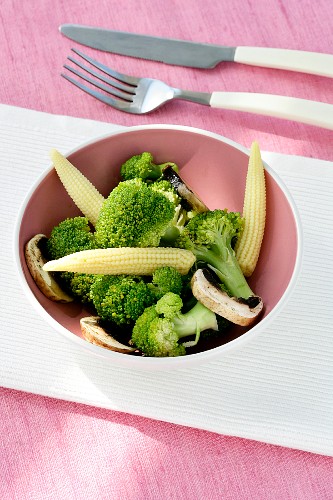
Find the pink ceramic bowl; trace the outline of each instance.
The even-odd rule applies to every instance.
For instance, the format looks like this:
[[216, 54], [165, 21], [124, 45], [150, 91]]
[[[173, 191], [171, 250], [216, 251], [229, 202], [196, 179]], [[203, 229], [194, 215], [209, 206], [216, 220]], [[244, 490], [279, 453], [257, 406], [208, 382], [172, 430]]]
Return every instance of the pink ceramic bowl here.
[[[15, 248], [17, 266], [23, 287], [32, 304], [43, 318], [58, 332], [76, 344], [79, 349], [83, 349], [112, 363], [136, 369], [159, 370], [169, 370], [221, 358], [231, 349], [240, 347], [260, 333], [264, 334], [268, 324], [273, 320], [287, 301], [299, 271], [301, 248], [301, 235], [300, 222], [294, 202], [281, 180], [269, 166], [265, 164], [267, 189], [267, 214], [266, 229], [259, 261], [255, 271], [249, 281], [252, 290], [264, 299], [265, 309], [260, 321], [252, 327], [234, 327], [217, 341], [204, 345], [204, 350], [175, 358], [149, 358], [117, 353], [89, 343], [81, 337], [79, 318], [92, 314], [77, 304], [61, 304], [50, 301], [37, 288], [26, 266], [24, 255], [24, 244], [37, 233], [49, 235], [52, 227], [67, 217], [79, 215], [79, 211], [67, 195], [53, 168], [49, 166], [29, 192], [21, 209], [17, 222]], [[181, 176], [211, 209], [224, 208], [234, 211], [242, 211], [246, 173], [248, 165], [249, 150], [221, 136], [202, 130], [182, 126], [155, 125], [132, 127], [85, 144], [66, 156], [106, 197], [119, 180], [119, 168], [124, 160], [143, 151], [151, 151], [157, 162], [173, 161], [179, 165]]]

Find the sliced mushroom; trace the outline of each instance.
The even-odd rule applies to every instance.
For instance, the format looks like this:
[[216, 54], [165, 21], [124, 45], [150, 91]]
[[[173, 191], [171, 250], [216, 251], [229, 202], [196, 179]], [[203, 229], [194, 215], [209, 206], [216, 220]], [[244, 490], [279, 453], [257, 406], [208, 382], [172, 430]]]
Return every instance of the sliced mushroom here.
[[42, 252], [42, 245], [47, 241], [47, 237], [43, 234], [38, 234], [28, 241], [28, 242], [25, 246], [25, 257], [28, 268], [36, 284], [40, 290], [45, 296], [53, 301], [66, 303], [74, 301], [72, 297], [62, 290], [50, 272], [43, 270], [43, 266], [47, 261]]
[[187, 185], [175, 171], [169, 163], [163, 170], [163, 177], [170, 182], [179, 195], [190, 205], [191, 209], [198, 213], [205, 212], [209, 210], [208, 208], [200, 199]]
[[263, 302], [261, 298], [257, 296], [253, 296], [246, 300], [232, 297], [222, 290], [219, 285], [207, 269], [199, 269], [194, 274], [191, 282], [192, 292], [198, 301], [217, 314], [238, 325], [245, 326], [251, 325], [259, 315], [263, 308]]
[[84, 337], [87, 341], [91, 343], [105, 348], [114, 351], [127, 354], [133, 353], [137, 349], [130, 346], [122, 344], [115, 339], [100, 326], [99, 321], [99, 317], [92, 316], [90, 317], [85, 317], [80, 320], [80, 325], [82, 333]]

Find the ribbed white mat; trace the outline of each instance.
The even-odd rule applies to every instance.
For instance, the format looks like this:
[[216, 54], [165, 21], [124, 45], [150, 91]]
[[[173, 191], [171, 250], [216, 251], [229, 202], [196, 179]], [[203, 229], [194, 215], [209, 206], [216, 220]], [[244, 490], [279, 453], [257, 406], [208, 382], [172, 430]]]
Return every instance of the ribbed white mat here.
[[1, 303], [0, 342], [0, 386], [140, 415], [160, 420], [333, 456], [333, 215], [333, 163], [313, 159], [264, 153], [263, 157], [282, 178], [295, 198], [302, 218], [305, 244], [301, 275], [289, 303], [264, 335], [259, 336], [240, 350], [232, 351], [226, 358], [195, 368], [167, 373], [138, 373], [109, 365], [78, 350], [55, 332], [32, 310], [20, 287], [14, 267], [12, 247], [14, 222], [19, 208], [28, 189], [49, 162], [48, 152], [53, 147], [65, 152], [75, 147], [88, 138], [96, 137], [119, 128], [115, 125], [40, 113], [0, 104], [0, 227], [0, 299]]

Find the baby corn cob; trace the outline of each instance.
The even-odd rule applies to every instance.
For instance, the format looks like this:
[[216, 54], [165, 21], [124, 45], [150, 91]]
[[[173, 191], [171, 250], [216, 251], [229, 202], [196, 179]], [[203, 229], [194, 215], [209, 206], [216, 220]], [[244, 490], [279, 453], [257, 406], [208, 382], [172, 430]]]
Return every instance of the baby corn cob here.
[[50, 156], [59, 177], [66, 190], [76, 205], [94, 226], [95, 226], [101, 207], [105, 199], [85, 176], [60, 153], [56, 149], [51, 149]]
[[124, 247], [120, 248], [114, 248], [87, 250], [68, 255], [59, 259], [47, 262], [43, 267], [44, 270], [51, 271], [66, 271], [90, 274], [117, 275], [121, 274], [150, 275], [158, 268], [166, 266], [174, 267], [182, 274], [187, 274], [195, 261], [194, 254], [190, 251], [182, 249], [167, 247], [153, 247], [145, 248]]
[[266, 195], [264, 167], [262, 161], [259, 146], [257, 142], [253, 142], [251, 148], [246, 183], [243, 209], [244, 225], [244, 229], [235, 247], [236, 256], [245, 277], [251, 276], [256, 266], [258, 260], [264, 232], [266, 215]]

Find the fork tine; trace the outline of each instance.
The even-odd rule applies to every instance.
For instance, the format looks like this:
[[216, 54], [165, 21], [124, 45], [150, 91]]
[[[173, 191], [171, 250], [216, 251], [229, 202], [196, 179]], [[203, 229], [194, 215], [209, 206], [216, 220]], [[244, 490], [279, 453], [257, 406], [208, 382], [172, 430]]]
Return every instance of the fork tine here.
[[[108, 78], [101, 73], [98, 72], [69, 56], [68, 59], [70, 61], [82, 69], [86, 72], [92, 75], [110, 85], [123, 91], [132, 94], [136, 93], [135, 92], [135, 88], [131, 85], [124, 84], [117, 80]], [[71, 71], [72, 71], [70, 67], [69, 67], [65, 65], [63, 66], [65, 67]], [[77, 75], [82, 77], [81, 75]]]
[[[98, 81], [91, 78], [87, 75], [65, 64], [64, 68], [70, 71], [84, 80], [98, 88], [114, 96], [130, 102], [133, 100], [133, 93], [129, 93], [120, 91], [113, 87], [111, 82], [106, 79], [102, 79], [102, 80], [109, 84], [107, 85], [102, 84]], [[100, 79], [99, 75], [97, 73], [96, 78]]]
[[88, 62], [93, 66], [99, 69], [105, 73], [113, 78], [129, 85], [135, 86], [139, 83], [140, 79], [138, 78], [123, 74], [116, 71], [93, 59], [76, 49], [72, 48], [71, 50], [78, 55]]
[[91, 96], [104, 103], [116, 109], [130, 113], [138, 113], [130, 107], [130, 102], [118, 99], [114, 99], [104, 94], [98, 92], [90, 88], [78, 81], [70, 77], [69, 75], [62, 73], [61, 76], [71, 83], [85, 92]]
[[[77, 69], [64, 64], [64, 67], [79, 77], [110, 95], [103, 94], [94, 90], [80, 81], [78, 81], [66, 74], [60, 75], [68, 81], [88, 94], [116, 109], [133, 114], [145, 114], [157, 108], [175, 97], [176, 91], [183, 96], [184, 91], [177, 90], [158, 80], [149, 78], [138, 78], [129, 76], [118, 72], [98, 62], [76, 49], [71, 50], [94, 67], [112, 78], [112, 80], [104, 77], [91, 68], [87, 68], [85, 64], [78, 63], [75, 59], [68, 57], [69, 60], [89, 74], [95, 77], [97, 80], [92, 79], [86, 74], [82, 73]], [[108, 83], [107, 87], [98, 81]], [[116, 86], [115, 81], [121, 82]]]

